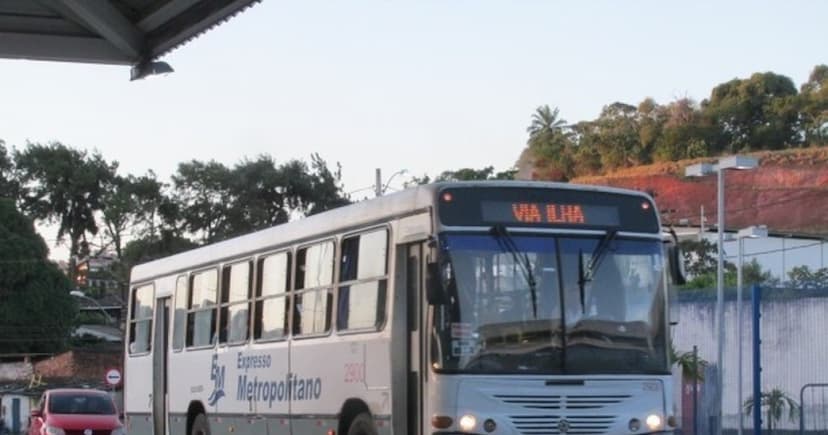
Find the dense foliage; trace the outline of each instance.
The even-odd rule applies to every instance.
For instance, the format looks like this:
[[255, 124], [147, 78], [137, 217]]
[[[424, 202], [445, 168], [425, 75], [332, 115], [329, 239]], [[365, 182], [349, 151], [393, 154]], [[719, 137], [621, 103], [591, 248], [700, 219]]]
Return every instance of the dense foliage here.
[[35, 231], [32, 221], [22, 214], [11, 200], [0, 198], [0, 251], [0, 348], [3, 354], [51, 352], [65, 345], [77, 310], [74, 299], [69, 295], [70, 281], [56, 265], [48, 260], [48, 250], [44, 241]]
[[58, 225], [58, 243], [68, 242], [70, 254], [70, 275], [75, 272], [75, 261], [103, 253], [112, 253], [116, 260], [112, 268], [123, 285], [131, 265], [285, 222], [292, 218], [318, 213], [350, 202], [341, 185], [341, 168], [331, 169], [319, 155], [311, 155], [310, 164], [296, 159], [278, 165], [269, 155], [243, 161], [232, 167], [213, 161], [204, 162], [196, 160], [181, 163], [168, 184], [151, 172], [141, 176], [118, 174], [118, 163], [108, 161], [98, 153], [88, 153], [56, 142], [47, 144], [30, 143], [18, 150], [8, 150], [0, 140], [0, 197], [17, 206], [32, 220]]
[[824, 146], [828, 144], [828, 65], [819, 65], [814, 68], [808, 79], [798, 91], [790, 78], [770, 72], [756, 73], [748, 78], [731, 80], [714, 87], [710, 96], [699, 103], [689, 98], [680, 98], [663, 106], [649, 97], [636, 106], [617, 101], [604, 107], [597, 119], [571, 124], [562, 119], [558, 108], [540, 106], [531, 117], [527, 150], [536, 179], [568, 180], [574, 177], [600, 174], [622, 168], [664, 161], [764, 150], [776, 150], [810, 146]]

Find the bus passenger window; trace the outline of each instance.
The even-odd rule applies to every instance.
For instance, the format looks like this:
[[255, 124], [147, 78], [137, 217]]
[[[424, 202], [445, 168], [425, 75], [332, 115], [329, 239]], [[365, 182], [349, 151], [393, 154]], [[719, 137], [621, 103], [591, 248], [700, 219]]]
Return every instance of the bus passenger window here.
[[224, 267], [222, 276], [219, 338], [220, 343], [240, 343], [248, 340], [249, 306], [249, 301], [252, 285], [251, 277], [252, 263], [248, 261]]
[[187, 347], [201, 347], [215, 344], [217, 288], [217, 273], [214, 269], [191, 275], [190, 284], [190, 294], [187, 321]]
[[381, 326], [385, 319], [387, 276], [387, 261], [388, 239], [386, 229], [369, 233], [343, 238], [337, 308], [337, 330], [375, 329]]
[[294, 298], [294, 317], [293, 326], [295, 335], [318, 334], [326, 333], [330, 329], [331, 309], [331, 287], [333, 279], [334, 253], [334, 242], [324, 242], [301, 249], [297, 252], [296, 290]]
[[135, 354], [145, 353], [151, 351], [151, 337], [152, 321], [154, 302], [154, 289], [152, 285], [147, 285], [133, 289], [132, 297], [132, 309], [130, 317], [130, 321], [129, 354]]
[[287, 294], [289, 287], [290, 253], [285, 252], [258, 259], [255, 311], [254, 340], [266, 340], [281, 339], [288, 334], [287, 317], [289, 300]]
[[174, 312], [172, 348], [175, 350], [181, 350], [184, 346], [186, 331], [188, 278], [185, 276], [180, 276], [177, 280], [176, 287]]

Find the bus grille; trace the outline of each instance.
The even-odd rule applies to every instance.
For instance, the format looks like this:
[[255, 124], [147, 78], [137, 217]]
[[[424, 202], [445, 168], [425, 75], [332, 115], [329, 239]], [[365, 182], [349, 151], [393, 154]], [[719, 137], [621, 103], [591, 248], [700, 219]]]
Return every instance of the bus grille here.
[[615, 421], [615, 417], [603, 415], [601, 416], [567, 416], [564, 420], [561, 416], [551, 415], [547, 415], [541, 416], [536, 415], [532, 416], [510, 416], [511, 422], [520, 433], [526, 435], [548, 435], [565, 434], [569, 435], [604, 434], [608, 432]]
[[530, 409], [559, 410], [594, 410], [621, 403], [632, 396], [628, 395], [524, 395], [494, 395], [494, 397], [510, 405], [515, 405]]

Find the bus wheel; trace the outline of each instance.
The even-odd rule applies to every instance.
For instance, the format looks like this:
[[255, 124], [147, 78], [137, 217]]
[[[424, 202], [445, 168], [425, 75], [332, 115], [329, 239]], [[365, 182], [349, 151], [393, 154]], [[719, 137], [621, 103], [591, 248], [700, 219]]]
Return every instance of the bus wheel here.
[[194, 420], [192, 426], [190, 434], [193, 435], [210, 435], [210, 430], [208, 420], [204, 414], [198, 414]]
[[359, 413], [354, 419], [349, 427], [347, 435], [378, 435], [372, 417], [367, 413]]

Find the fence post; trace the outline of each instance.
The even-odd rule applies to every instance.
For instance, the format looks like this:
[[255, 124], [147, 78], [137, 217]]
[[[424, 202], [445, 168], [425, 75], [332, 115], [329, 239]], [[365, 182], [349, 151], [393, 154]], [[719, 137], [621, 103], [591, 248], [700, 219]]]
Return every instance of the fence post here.
[[694, 372], [693, 381], [693, 435], [698, 435], [698, 378], [699, 374], [698, 355], [698, 349], [697, 345], [693, 345], [693, 368]]
[[799, 423], [800, 431], [799, 430], [800, 435], [804, 434], [805, 427], [804, 420], [804, 393], [809, 384], [805, 384], [800, 391]]
[[755, 435], [761, 435], [762, 426], [761, 389], [761, 370], [760, 347], [761, 343], [760, 334], [760, 321], [761, 315], [760, 311], [761, 293], [761, 289], [758, 284], [754, 284], [752, 288], [752, 310], [753, 352], [753, 423]]

